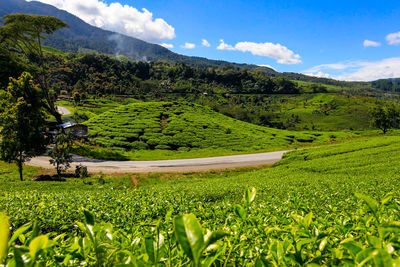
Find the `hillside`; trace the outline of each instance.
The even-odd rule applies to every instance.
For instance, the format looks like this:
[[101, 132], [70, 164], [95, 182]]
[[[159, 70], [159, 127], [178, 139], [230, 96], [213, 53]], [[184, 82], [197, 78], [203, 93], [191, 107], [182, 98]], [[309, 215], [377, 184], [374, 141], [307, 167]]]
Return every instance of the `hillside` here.
[[[48, 77], [49, 84], [59, 94], [72, 94], [75, 90], [93, 96], [101, 94], [107, 97], [121, 96], [148, 101], [171, 101], [183, 100], [206, 106], [233, 118], [259, 125], [282, 129], [334, 131], [339, 130], [365, 130], [370, 129], [370, 123], [369, 112], [380, 93], [371, 94], [337, 86], [295, 81], [280, 77], [271, 78], [256, 71], [239, 70], [235, 68], [207, 69], [179, 64], [151, 63], [126, 61], [103, 55], [83, 55], [73, 54], [63, 55], [53, 49], [47, 56], [47, 60], [50, 71]], [[386, 94], [385, 99], [392, 98]]]
[[270, 97], [270, 105], [263, 107], [270, 112], [271, 121], [267, 122], [272, 126], [292, 130], [307, 130], [330, 131], [339, 131], [368, 130], [373, 129], [370, 112], [372, 107], [376, 104], [376, 98], [367, 96], [353, 96], [345, 94], [320, 93], [318, 94], [306, 94], [285, 96], [281, 96]]
[[326, 141], [330, 138], [341, 138], [349, 135], [345, 133], [328, 133], [294, 132], [263, 127], [236, 120], [215, 112], [208, 108], [194, 104], [183, 104], [168, 102], [149, 102], [124, 105], [91, 118], [85, 123], [89, 128], [89, 132], [95, 144], [107, 148], [128, 150], [151, 150], [196, 151], [204, 149], [212, 150], [223, 149], [231, 151], [262, 151], [278, 149], [283, 149], [291, 145]]

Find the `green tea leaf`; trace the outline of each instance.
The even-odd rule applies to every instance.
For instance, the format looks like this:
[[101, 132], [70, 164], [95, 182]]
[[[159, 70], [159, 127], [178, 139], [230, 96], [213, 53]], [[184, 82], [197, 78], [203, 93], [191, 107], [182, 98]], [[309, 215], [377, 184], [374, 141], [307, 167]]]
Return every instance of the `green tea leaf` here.
[[365, 201], [370, 210], [375, 214], [378, 210], [379, 208], [379, 203], [377, 201], [370, 197], [366, 195], [359, 193], [355, 193], [355, 196], [360, 199]]
[[389, 253], [384, 249], [380, 249], [376, 251], [375, 251], [373, 259], [375, 264], [375, 266], [393, 266], [392, 261], [392, 259]]
[[342, 243], [341, 242], [341, 246], [342, 246], [348, 250], [353, 257], [355, 257], [361, 250], [362, 252], [362, 248], [361, 244], [355, 241], [350, 241]]
[[176, 238], [179, 243], [183, 249], [186, 255], [191, 259], [197, 264], [200, 258], [204, 244], [204, 239], [201, 226], [194, 214], [186, 214], [182, 216], [176, 216], [174, 219], [174, 230]]
[[361, 266], [371, 261], [377, 254], [378, 253], [376, 249], [374, 248], [368, 248], [366, 249], [361, 251], [356, 255], [355, 259], [356, 263], [357, 263]]
[[85, 209], [83, 209], [84, 214], [86, 223], [90, 225], [94, 225], [95, 221], [95, 219], [94, 214]]
[[367, 236], [368, 243], [373, 247], [376, 248], [381, 248], [382, 246], [381, 240], [378, 237], [374, 236]]
[[0, 264], [4, 262], [5, 258], [7, 257], [8, 251], [8, 244], [10, 232], [10, 225], [8, 217], [4, 214], [6, 213], [0, 213]]
[[394, 221], [392, 222], [386, 223], [379, 227], [379, 231], [384, 235], [389, 234], [391, 233], [396, 234], [400, 233], [400, 222]]
[[240, 205], [235, 205], [234, 208], [237, 215], [243, 220], [247, 219], [246, 218], [246, 212], [244, 208]]
[[165, 218], [165, 222], [168, 223], [169, 223], [170, 220], [173, 212], [173, 210], [171, 209], [166, 213]]
[[248, 188], [245, 192], [245, 197], [244, 195], [246, 203], [248, 205], [249, 205], [254, 201], [256, 194], [256, 188], [254, 187], [250, 188]]
[[311, 225], [313, 214], [311, 211], [310, 213], [309, 213], [305, 216], [303, 221], [304, 221], [305, 226], [308, 227]]
[[262, 267], [266, 266], [260, 258], [261, 257], [257, 257], [256, 261], [254, 266], [257, 267]]
[[394, 192], [391, 192], [387, 193], [381, 201], [381, 205], [384, 205], [390, 201], [393, 197]]
[[319, 249], [321, 251], [323, 251], [325, 248], [328, 242], [328, 238], [326, 237], [320, 242]]
[[9, 241], [9, 246], [11, 246], [14, 241], [18, 239], [18, 237], [27, 231], [32, 225], [32, 223], [28, 223], [24, 225], [17, 229], [12, 236]]
[[14, 258], [6, 265], [12, 267], [13, 266], [17, 267], [20, 266], [24, 266], [23, 251], [22, 253], [20, 249], [14, 249]]
[[47, 236], [46, 235], [42, 235], [35, 238], [30, 242], [29, 247], [29, 252], [32, 258], [34, 259], [40, 251], [48, 248], [52, 246], [53, 244], [53, 242], [49, 240]]
[[229, 236], [229, 233], [222, 231], [214, 231], [205, 237], [204, 248], [205, 250], [209, 245], [213, 244], [219, 240], [226, 236]]
[[154, 244], [154, 240], [153, 236], [148, 236], [146, 237], [145, 238], [145, 243], [146, 251], [152, 263], [154, 264], [156, 263], [155, 254]]

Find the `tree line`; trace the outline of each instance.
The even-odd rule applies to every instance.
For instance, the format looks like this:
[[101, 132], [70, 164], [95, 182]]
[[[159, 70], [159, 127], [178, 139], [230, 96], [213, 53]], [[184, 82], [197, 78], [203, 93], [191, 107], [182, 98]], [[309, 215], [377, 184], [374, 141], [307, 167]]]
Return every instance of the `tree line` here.
[[70, 93], [74, 91], [86, 92], [90, 94], [112, 94], [135, 95], [152, 94], [156, 95], [163, 94], [199, 94], [203, 93], [212, 94], [300, 94], [302, 89], [295, 83], [286, 78], [280, 77], [273, 78], [266, 76], [262, 71], [250, 71], [231, 66], [220, 68], [204, 68], [194, 67], [181, 63], [172, 64], [168, 63], [138, 62], [121, 60], [105, 55], [88, 54], [84, 55], [70, 54], [63, 56], [48, 54], [46, 60], [49, 66], [48, 79], [57, 93], [65, 91]]

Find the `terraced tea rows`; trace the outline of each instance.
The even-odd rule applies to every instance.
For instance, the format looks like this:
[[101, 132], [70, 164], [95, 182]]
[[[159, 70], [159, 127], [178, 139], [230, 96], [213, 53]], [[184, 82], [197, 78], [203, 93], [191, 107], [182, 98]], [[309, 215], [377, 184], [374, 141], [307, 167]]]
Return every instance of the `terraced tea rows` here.
[[152, 103], [137, 103], [121, 106], [113, 110], [104, 113], [91, 119], [86, 123], [89, 127], [90, 133], [96, 144], [109, 148], [121, 148], [126, 150], [139, 149], [156, 149], [188, 151], [194, 149], [206, 149], [225, 148], [234, 151], [248, 151], [265, 150], [277, 148], [283, 148], [293, 143], [308, 143], [325, 141], [331, 138], [339, 138], [349, 135], [345, 133], [327, 133], [293, 132], [257, 126], [230, 118], [196, 104], [183, 104], [164, 102], [156, 102]]

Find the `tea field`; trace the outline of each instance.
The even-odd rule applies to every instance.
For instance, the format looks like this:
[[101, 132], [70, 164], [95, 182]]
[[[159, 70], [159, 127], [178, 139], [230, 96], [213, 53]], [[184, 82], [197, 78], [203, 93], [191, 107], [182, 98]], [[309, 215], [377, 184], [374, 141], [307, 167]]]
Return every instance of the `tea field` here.
[[366, 130], [373, 129], [371, 123], [370, 110], [376, 102], [376, 98], [364, 96], [355, 96], [343, 94], [332, 94], [323, 93], [319, 94], [304, 94], [296, 96], [270, 96], [271, 103], [268, 107], [274, 115], [273, 123], [278, 124], [280, 123], [286, 126], [286, 129], [295, 130], [306, 130], [331, 131], [354, 130]]
[[[234, 154], [239, 152], [270, 151], [308, 144], [325, 142], [329, 140], [334, 140], [356, 135], [351, 133], [335, 132], [295, 132], [258, 126], [230, 118], [205, 107], [196, 104], [171, 102], [145, 102], [122, 105], [115, 109], [110, 110], [92, 118], [84, 123], [88, 126], [91, 139], [95, 145], [118, 152], [127, 159], [138, 159], [135, 155], [135, 150], [143, 151], [150, 150], [155, 150], [151, 159], [161, 151], [167, 152], [176, 151], [181, 153], [186, 152], [187, 157], [192, 157], [197, 154], [201, 156], [208, 156], [219, 151], [223, 154]], [[82, 146], [76, 153], [91, 156], [90, 149], [85, 150]], [[202, 150], [208, 153], [197, 153]]]
[[[400, 136], [378, 136], [331, 145], [294, 151], [286, 154], [283, 160], [271, 168], [207, 173], [129, 175], [118, 177], [93, 176], [84, 180], [70, 179], [65, 182], [19, 182], [12, 166], [2, 162], [1, 168], [7, 170], [0, 175], [0, 207], [9, 217], [0, 216], [0, 260], [11, 266], [120, 266], [124, 265], [133, 266], [300, 266], [332, 265], [351, 266], [396, 266], [400, 264], [400, 189]], [[11, 229], [11, 238], [7, 236], [9, 222]], [[27, 175], [33, 175], [35, 170], [31, 167]]]
[[92, 95], [76, 104], [71, 100], [60, 100], [56, 102], [56, 106], [61, 106], [66, 108], [73, 114], [62, 116], [65, 121], [75, 120], [78, 118], [78, 122], [84, 122], [90, 118], [110, 110], [126, 104], [132, 103], [139, 102], [138, 100], [131, 98], [118, 98], [110, 96], [106, 97], [97, 97]]

